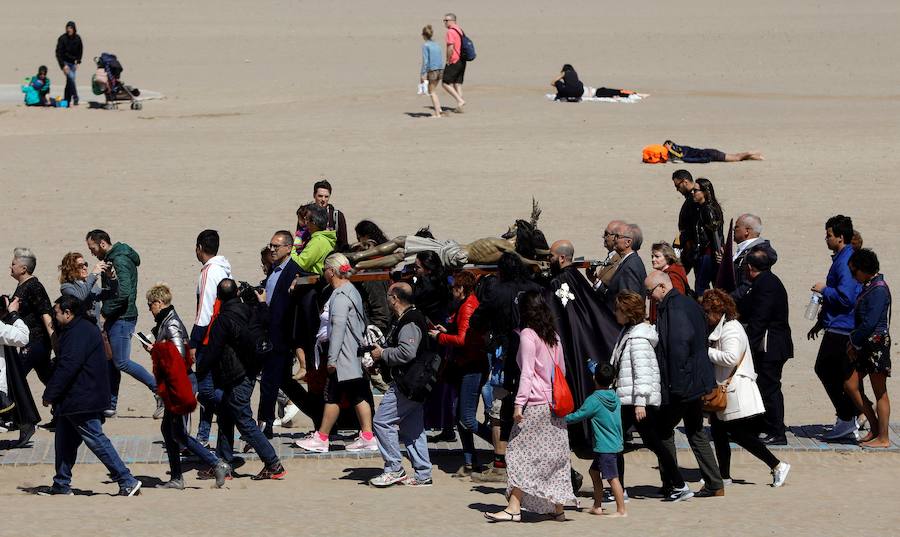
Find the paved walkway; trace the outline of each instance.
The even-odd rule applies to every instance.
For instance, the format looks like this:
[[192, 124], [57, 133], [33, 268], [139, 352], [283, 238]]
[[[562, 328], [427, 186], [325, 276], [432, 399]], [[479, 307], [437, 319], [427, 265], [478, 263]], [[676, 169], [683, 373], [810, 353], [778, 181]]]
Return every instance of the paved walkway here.
[[[820, 438], [827, 428], [822, 425], [791, 426], [787, 434], [788, 446], [771, 446], [772, 451], [855, 452], [877, 453], [884, 452], [900, 452], [900, 423], [893, 423], [891, 427], [892, 447], [887, 449], [864, 449], [852, 442], [824, 442]], [[293, 440], [302, 436], [300, 432], [282, 429], [283, 433], [271, 440], [281, 459], [311, 459], [315, 460], [340, 458], [359, 459], [379, 457], [378, 452], [352, 453], [344, 451], [344, 446], [353, 441], [352, 433], [340, 432], [332, 438], [331, 452], [323, 454], [308, 453], [291, 446]], [[161, 436], [112, 436], [111, 440], [125, 463], [168, 463]], [[9, 442], [0, 443], [0, 465], [10, 465], [21, 466], [54, 463], [54, 449], [51, 435], [38, 435], [31, 448], [17, 449], [8, 449]], [[449, 442], [430, 443], [431, 454], [438, 455], [457, 452], [461, 449], [460, 442]], [[78, 463], [99, 463], [90, 451], [83, 447], [79, 451]], [[680, 450], [689, 450], [689, 445], [681, 429], [676, 432], [676, 447]], [[490, 444], [476, 438], [476, 448], [490, 451]], [[256, 454], [250, 453], [244, 456], [253, 460]], [[738, 446], [732, 445], [732, 450], [741, 451]], [[242, 445], [236, 441], [238, 449]]]

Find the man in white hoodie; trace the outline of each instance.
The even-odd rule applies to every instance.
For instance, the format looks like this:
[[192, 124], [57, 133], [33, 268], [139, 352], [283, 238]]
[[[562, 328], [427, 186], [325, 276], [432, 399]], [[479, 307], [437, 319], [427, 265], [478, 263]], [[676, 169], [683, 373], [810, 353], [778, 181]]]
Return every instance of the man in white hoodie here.
[[[231, 277], [231, 267], [229, 261], [223, 256], [218, 255], [220, 240], [217, 230], [205, 229], [197, 237], [195, 252], [197, 259], [202, 264], [197, 287], [197, 312], [190, 336], [190, 347], [195, 355], [195, 360], [202, 360], [207, 331], [213, 315], [218, 283], [222, 280]], [[207, 375], [203, 378], [198, 378], [198, 399], [201, 405], [201, 411], [197, 439], [203, 444], [208, 444], [211, 424], [216, 402], [221, 398], [221, 391], [216, 391], [211, 375]]]

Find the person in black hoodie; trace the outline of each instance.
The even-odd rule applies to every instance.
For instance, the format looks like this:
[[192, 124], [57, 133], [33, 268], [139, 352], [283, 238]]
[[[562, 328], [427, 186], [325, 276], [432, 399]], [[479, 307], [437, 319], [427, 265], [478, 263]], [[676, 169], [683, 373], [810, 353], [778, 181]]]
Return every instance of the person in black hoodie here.
[[79, 447], [83, 442], [106, 467], [112, 479], [118, 483], [120, 496], [133, 496], [139, 493], [141, 482], [135, 478], [122, 461], [109, 439], [102, 430], [103, 411], [109, 407], [110, 387], [106, 356], [100, 331], [96, 324], [82, 316], [82, 302], [73, 296], [65, 295], [57, 299], [54, 308], [54, 322], [59, 332], [57, 362], [42, 397], [43, 407], [53, 406], [53, 414], [59, 419], [55, 431], [55, 474], [52, 486], [38, 488], [38, 495], [71, 495], [72, 470], [76, 462]]
[[[259, 344], [248, 344], [248, 331], [252, 332], [255, 325], [268, 326], [268, 308], [265, 302], [265, 290], [256, 291], [257, 304], [246, 304], [239, 295], [237, 284], [233, 279], [224, 278], [217, 287], [217, 297], [221, 303], [220, 310], [211, 325], [209, 342], [204, 359], [197, 367], [197, 373], [200, 378], [211, 372], [216, 386], [223, 390], [222, 402], [218, 406], [218, 438], [216, 448], [217, 456], [233, 467], [234, 428], [236, 427], [245, 441], [252, 446], [265, 465], [253, 480], [282, 479], [287, 474], [273, 447], [253, 419], [250, 402], [256, 378], [260, 371]], [[250, 308], [257, 308], [255, 312]]]
[[55, 52], [57, 61], [61, 70], [63, 71], [66, 77], [66, 84], [64, 92], [64, 99], [74, 106], [78, 106], [79, 100], [76, 84], [76, 76], [77, 66], [81, 64], [83, 52], [83, 44], [74, 21], [67, 22], [65, 31], [58, 39]]
[[[660, 411], [660, 439], [675, 461], [674, 428], [684, 419], [685, 432], [706, 486], [698, 495], [705, 496], [724, 496], [724, 486], [709, 440], [703, 428], [703, 396], [716, 387], [713, 365], [708, 359], [707, 327], [704, 313], [697, 302], [673, 289], [669, 275], [661, 271], [654, 271], [645, 280], [646, 293], [658, 306], [657, 328], [659, 336], [657, 351], [661, 382], [662, 404]], [[694, 496], [676, 465], [672, 468], [660, 468], [666, 501], [681, 501]]]
[[557, 92], [555, 99], [568, 102], [577, 102], [581, 101], [584, 91], [584, 87], [572, 65], [566, 63], [562, 68], [560, 76], [553, 81], [551, 85], [554, 86]]

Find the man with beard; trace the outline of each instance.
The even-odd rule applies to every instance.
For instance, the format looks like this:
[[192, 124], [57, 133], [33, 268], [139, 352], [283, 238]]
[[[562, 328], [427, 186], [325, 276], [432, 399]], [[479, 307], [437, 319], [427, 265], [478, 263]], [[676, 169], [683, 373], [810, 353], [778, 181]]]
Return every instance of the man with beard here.
[[[550, 246], [550, 268], [553, 276], [548, 287], [546, 300], [554, 315], [559, 336], [563, 347], [566, 366], [566, 376], [577, 409], [594, 390], [593, 373], [595, 367], [609, 358], [619, 329], [614, 316], [602, 302], [589, 283], [573, 264], [574, 246], [569, 240], [558, 240]], [[590, 449], [593, 435], [589, 422], [570, 425], [570, 438], [574, 448]]]

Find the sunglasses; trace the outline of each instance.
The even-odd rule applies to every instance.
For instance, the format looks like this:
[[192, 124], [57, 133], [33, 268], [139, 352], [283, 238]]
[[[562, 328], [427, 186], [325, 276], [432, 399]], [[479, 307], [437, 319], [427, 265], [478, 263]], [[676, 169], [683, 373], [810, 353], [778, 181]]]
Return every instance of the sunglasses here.
[[662, 284], [658, 284], [653, 287], [653, 288], [645, 290], [645, 297], [649, 298], [650, 297], [651, 297], [654, 291], [658, 288], [662, 286]]
[[88, 268], [89, 266], [90, 265], [86, 262], [81, 262], [83, 263], [80, 263], [76, 266], [83, 268]]
[[286, 247], [291, 245], [283, 244], [275, 244], [271, 243], [266, 246], [271, 250], [277, 250], [282, 247]]
[[689, 192], [694, 193], [698, 192], [702, 192], [704, 191], [700, 188], [694, 188]]

